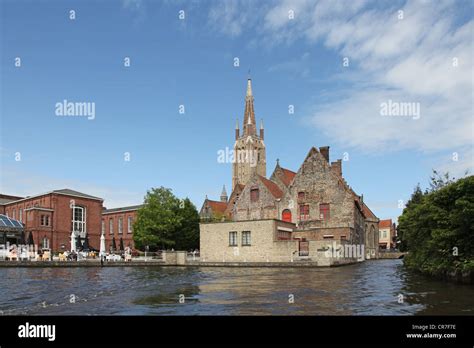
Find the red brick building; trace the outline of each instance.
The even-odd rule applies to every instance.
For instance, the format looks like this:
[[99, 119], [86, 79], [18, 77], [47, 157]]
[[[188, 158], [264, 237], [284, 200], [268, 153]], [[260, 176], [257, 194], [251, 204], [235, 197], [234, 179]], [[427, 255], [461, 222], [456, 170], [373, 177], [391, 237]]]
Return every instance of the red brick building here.
[[[106, 250], [108, 251], [112, 249], [119, 250], [122, 244], [124, 248], [129, 247], [134, 248], [133, 233], [133, 224], [136, 220], [138, 209], [142, 207], [142, 205], [131, 206], [111, 209], [105, 209], [102, 213], [102, 230], [105, 236], [106, 246]], [[113, 246], [115, 240], [115, 249]]]
[[9, 217], [21, 221], [24, 225], [26, 237], [31, 233], [35, 244], [42, 248], [47, 248], [57, 251], [70, 250], [71, 244], [71, 235], [73, 234], [82, 241], [88, 236], [89, 244], [93, 249], [100, 249], [101, 218], [103, 199], [76, 191], [68, 189], [61, 189], [33, 196], [23, 197], [0, 195], [0, 211]]

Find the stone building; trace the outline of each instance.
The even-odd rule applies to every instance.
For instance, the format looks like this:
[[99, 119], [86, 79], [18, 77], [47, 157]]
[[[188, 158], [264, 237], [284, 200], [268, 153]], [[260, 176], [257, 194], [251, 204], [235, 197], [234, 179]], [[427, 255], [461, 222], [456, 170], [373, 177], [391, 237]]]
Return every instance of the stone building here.
[[[363, 246], [363, 258], [376, 258], [378, 254], [378, 219], [364, 202], [363, 197], [356, 194], [343, 178], [342, 159], [330, 162], [330, 147], [311, 148], [299, 169], [295, 172], [289, 169], [281, 167], [278, 160], [275, 168], [269, 179], [266, 178], [266, 161], [263, 125], [257, 137], [251, 82], [249, 78], [247, 85], [247, 91], [245, 99], [244, 130], [242, 136], [236, 128], [234, 151], [255, 151], [254, 156], [241, 157], [248, 161], [234, 161], [232, 174], [233, 190], [229, 199], [222, 199], [218, 201], [211, 201], [207, 197], [201, 210], [201, 251], [209, 258], [211, 248], [206, 243], [212, 243], [215, 248], [223, 249], [230, 247], [212, 240], [212, 231], [221, 228], [227, 228], [235, 225], [227, 224], [218, 225], [205, 223], [211, 221], [233, 221], [246, 235], [267, 234], [268, 245], [259, 245], [256, 255], [268, 254], [271, 260], [277, 260], [282, 257], [273, 253], [280, 248], [271, 243], [280, 243], [274, 226], [264, 231], [259, 224], [259, 232], [253, 232], [245, 226], [257, 226], [250, 221], [282, 221], [290, 224], [285, 231], [285, 239], [292, 242], [297, 241], [294, 252], [300, 256], [306, 256], [316, 241], [338, 246], [349, 245]], [[231, 235], [240, 231], [225, 231]], [[218, 213], [218, 218], [213, 218], [214, 211]], [[316, 252], [313, 257], [321, 257]], [[246, 244], [246, 249], [250, 250], [250, 246]]]

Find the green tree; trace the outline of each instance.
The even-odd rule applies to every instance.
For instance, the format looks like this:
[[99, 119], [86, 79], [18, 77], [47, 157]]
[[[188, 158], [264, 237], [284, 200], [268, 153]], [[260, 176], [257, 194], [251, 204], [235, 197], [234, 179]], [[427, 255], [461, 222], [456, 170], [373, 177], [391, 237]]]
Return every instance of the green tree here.
[[[408, 201], [403, 211], [403, 214], [399, 218], [399, 224], [397, 227], [398, 249], [401, 251], [407, 251], [408, 249], [407, 241], [405, 237], [405, 232], [407, 228], [408, 221], [403, 221], [408, 219], [406, 217], [409, 212], [413, 210], [415, 206], [421, 203], [424, 195], [420, 187], [420, 184], [418, 183], [414, 190], [411, 197]], [[401, 223], [400, 222], [404, 222], [400, 224]]]
[[431, 190], [421, 194], [417, 188], [412, 196], [411, 204], [407, 205], [399, 219], [399, 228], [401, 241], [406, 244], [409, 252], [405, 259], [405, 264], [409, 267], [428, 273], [437, 275], [455, 271], [474, 271], [474, 177], [471, 176], [454, 181], [447, 175], [441, 176], [435, 174], [432, 178]]
[[134, 224], [134, 241], [137, 248], [142, 250], [148, 245], [152, 250], [160, 248], [173, 247], [175, 243], [174, 238], [177, 229], [181, 224], [183, 218], [178, 213], [180, 201], [174, 195], [170, 189], [162, 187], [157, 188], [153, 188], [147, 192], [144, 201], [144, 206], [137, 211], [137, 218]]
[[171, 248], [178, 250], [187, 250], [199, 247], [199, 215], [196, 208], [188, 198], [181, 200], [174, 195], [170, 189], [162, 187], [149, 190], [144, 200], [144, 206], [137, 211], [137, 219], [134, 225], [134, 241], [137, 248], [143, 250], [147, 245], [152, 250]]
[[433, 174], [430, 178], [430, 190], [426, 193], [435, 191], [448, 185], [454, 182], [456, 178], [450, 178], [449, 172], [444, 173], [446, 174], [441, 174], [439, 173], [435, 170], [433, 170]]
[[175, 250], [190, 250], [194, 249], [199, 248], [199, 224], [200, 218], [197, 210], [193, 203], [187, 198], [180, 202], [180, 208], [177, 213], [182, 219], [182, 221], [179, 229], [176, 230], [174, 238], [175, 242]]

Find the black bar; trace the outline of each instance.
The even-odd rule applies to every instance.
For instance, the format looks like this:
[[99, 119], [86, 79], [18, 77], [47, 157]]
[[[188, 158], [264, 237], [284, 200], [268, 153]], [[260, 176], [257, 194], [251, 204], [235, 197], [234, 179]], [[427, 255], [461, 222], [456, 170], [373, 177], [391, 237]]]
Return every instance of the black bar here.
[[[294, 317], [270, 316], [266, 317], [256, 316], [249, 317], [175, 316], [66, 316], [62, 317], [42, 316], [0, 316], [0, 347], [35, 345], [60, 345], [64, 346], [85, 344], [89, 345], [129, 345], [133, 347], [151, 344], [184, 345], [219, 345], [223, 346], [231, 344], [243, 345], [251, 343], [260, 345], [279, 344], [292, 346], [296, 344], [319, 345], [373, 344], [380, 346], [395, 344], [426, 345], [467, 345], [471, 347], [474, 340], [474, 325], [473, 317], [467, 316], [400, 316], [396, 317], [386, 316], [308, 316]], [[31, 325], [55, 325], [55, 341], [50, 341], [46, 338], [19, 338], [19, 326], [27, 323]], [[407, 334], [455, 334], [456, 338], [407, 338]]]

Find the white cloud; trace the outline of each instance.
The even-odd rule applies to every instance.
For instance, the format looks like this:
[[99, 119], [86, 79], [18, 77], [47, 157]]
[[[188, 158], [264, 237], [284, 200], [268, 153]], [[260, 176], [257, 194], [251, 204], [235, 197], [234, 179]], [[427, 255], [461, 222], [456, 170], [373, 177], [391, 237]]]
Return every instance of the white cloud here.
[[208, 23], [212, 29], [222, 33], [231, 37], [239, 36], [246, 29], [253, 28], [259, 17], [252, 11], [252, 7], [256, 4], [248, 0], [234, 1], [219, 1], [213, 4], [211, 7], [208, 18]]
[[292, 73], [294, 76], [307, 77], [310, 75], [310, 70], [309, 66], [311, 55], [307, 52], [301, 56], [289, 61], [284, 62], [271, 65], [268, 69], [268, 72], [279, 72]]
[[[338, 79], [346, 77], [347, 88], [339, 91], [332, 99], [313, 106], [305, 120], [339, 143], [372, 152], [413, 148], [422, 151], [435, 151], [472, 148], [474, 135], [473, 112], [473, 72], [472, 49], [474, 23], [472, 16], [464, 23], [460, 22], [459, 8], [465, 6], [467, 11], [472, 10], [472, 2], [434, 1], [408, 1], [401, 6], [392, 2], [360, 1], [329, 1], [283, 0], [264, 13], [263, 23], [256, 23], [255, 31], [261, 43], [286, 44], [291, 45], [299, 41], [311, 45], [319, 42], [342, 57], [350, 58], [350, 66], [346, 68], [347, 74], [338, 74]], [[384, 117], [380, 115], [380, 104], [389, 99], [400, 102], [418, 102], [421, 106], [421, 119], [415, 120], [406, 118]], [[295, 10], [295, 20], [288, 20], [288, 10]], [[399, 10], [403, 10], [403, 19], [399, 19]], [[452, 66], [456, 58], [459, 66]], [[239, 9], [232, 10], [244, 16]], [[293, 65], [289, 60], [287, 67]]]

